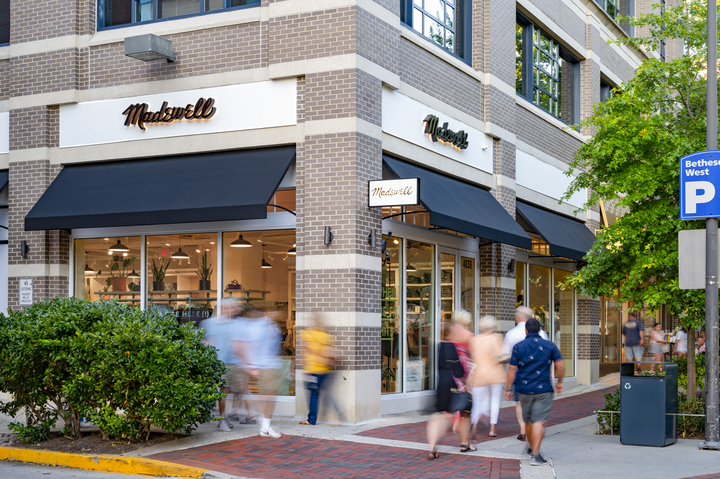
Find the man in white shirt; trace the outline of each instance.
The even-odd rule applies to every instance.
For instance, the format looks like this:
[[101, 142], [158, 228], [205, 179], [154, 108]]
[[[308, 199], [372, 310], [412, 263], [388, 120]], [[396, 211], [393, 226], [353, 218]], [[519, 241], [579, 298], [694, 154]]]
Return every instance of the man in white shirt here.
[[[528, 307], [524, 306], [520, 306], [516, 308], [515, 318], [516, 326], [506, 333], [504, 339], [504, 352], [507, 357], [512, 354], [513, 348], [516, 344], [524, 340], [526, 336], [525, 324], [527, 320], [533, 317], [533, 311]], [[513, 385], [513, 395], [516, 402], [516, 415], [520, 429], [520, 433], [516, 438], [522, 441], [526, 440], [526, 426], [523, 420], [521, 405], [518, 398], [517, 388]], [[544, 339], [549, 340], [547, 333], [541, 329], [540, 336]]]

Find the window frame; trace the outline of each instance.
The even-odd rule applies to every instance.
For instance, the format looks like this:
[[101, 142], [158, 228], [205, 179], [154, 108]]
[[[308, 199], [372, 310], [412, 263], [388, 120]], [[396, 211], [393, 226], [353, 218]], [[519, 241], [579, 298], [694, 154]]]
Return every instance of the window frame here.
[[[441, 50], [457, 58], [466, 64], [471, 65], [472, 25], [472, 0], [455, 0], [455, 6], [454, 51], [451, 51], [440, 45], [432, 39], [424, 35], [424, 33], [414, 28], [413, 24], [414, 0], [401, 0], [401, 22], [408, 27], [415, 33], [427, 40]], [[422, 7], [418, 9], [425, 15], [435, 19], [434, 17], [426, 13], [424, 9], [424, 0], [418, 0], [422, 2]], [[447, 0], [440, 0], [443, 4], [447, 4]], [[443, 25], [445, 22], [438, 22]]]
[[[518, 81], [516, 77], [516, 94], [522, 97], [540, 109], [562, 122], [569, 125], [578, 124], [580, 117], [580, 61], [573, 55], [552, 35], [545, 30], [539, 27], [519, 12], [516, 12], [516, 30], [519, 25], [522, 29], [521, 37], [522, 47], [520, 58], [522, 64], [519, 70], [521, 78], [520, 91], [518, 91]], [[540, 106], [534, 97], [534, 89], [538, 86], [543, 93], [550, 94], [537, 84], [534, 74], [535, 63], [534, 58], [534, 48], [536, 47], [534, 39], [534, 31], [537, 31], [552, 41], [558, 48], [557, 62], [560, 66], [557, 77], [558, 85], [558, 95], [549, 95], [554, 99], [561, 99], [558, 103], [558, 116]], [[569, 72], [564, 72], [565, 75], [570, 75], [571, 88], [570, 99], [570, 118], [568, 122], [560, 117], [562, 109], [561, 89], [562, 85], [561, 79], [562, 73], [562, 60], [570, 65]], [[516, 59], [517, 57], [517, 43], [516, 45]], [[551, 56], [551, 60], [556, 60]]]
[[100, 31], [148, 24], [192, 17], [249, 8], [261, 7], [261, 2], [252, 5], [228, 6], [232, 0], [223, 0], [223, 7], [218, 9], [203, 11], [205, 0], [195, 0], [200, 4], [201, 11], [187, 14], [169, 17], [157, 18], [159, 0], [150, 0], [153, 19], [145, 21], [137, 21], [138, 0], [131, 0], [131, 22], [117, 25], [104, 26], [105, 20], [105, 4], [113, 0], [97, 0], [97, 30]]

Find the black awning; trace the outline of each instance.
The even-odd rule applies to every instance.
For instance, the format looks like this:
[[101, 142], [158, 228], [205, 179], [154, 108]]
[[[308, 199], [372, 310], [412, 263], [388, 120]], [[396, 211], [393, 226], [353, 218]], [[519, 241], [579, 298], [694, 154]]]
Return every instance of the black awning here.
[[580, 261], [591, 248], [595, 240], [595, 235], [587, 228], [583, 222], [576, 220], [518, 201], [516, 206], [519, 213], [543, 238], [549, 245], [549, 250], [552, 255], [560, 256]]
[[391, 157], [383, 156], [386, 166], [400, 178], [420, 178], [420, 200], [430, 212], [430, 223], [437, 227], [446, 228], [466, 234], [527, 249], [531, 249], [531, 239], [492, 195], [489, 191]]
[[0, 171], [0, 193], [7, 188], [9, 180], [9, 172], [7, 171]]
[[289, 167], [295, 155], [295, 146], [284, 147], [103, 163], [69, 165], [64, 168], [25, 217], [25, 230], [66, 229], [199, 222], [266, 218], [267, 205]]

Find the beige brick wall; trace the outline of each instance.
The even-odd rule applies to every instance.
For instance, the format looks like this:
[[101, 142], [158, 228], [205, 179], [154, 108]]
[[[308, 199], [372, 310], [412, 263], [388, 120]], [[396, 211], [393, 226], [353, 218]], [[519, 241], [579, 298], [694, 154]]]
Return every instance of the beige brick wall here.
[[10, 64], [9, 60], [0, 60], [0, 101], [9, 99], [10, 85]]
[[11, 34], [10, 43], [14, 44], [70, 35], [77, 34], [78, 5], [84, 4], [86, 0], [11, 0]]
[[77, 77], [78, 53], [76, 49], [68, 49], [51, 52], [10, 58], [10, 96], [15, 97], [74, 89], [77, 88]]

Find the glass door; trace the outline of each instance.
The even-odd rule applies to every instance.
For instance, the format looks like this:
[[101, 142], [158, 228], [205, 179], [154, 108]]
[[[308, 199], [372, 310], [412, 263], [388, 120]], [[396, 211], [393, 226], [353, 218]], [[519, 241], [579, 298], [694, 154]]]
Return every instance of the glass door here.
[[477, 319], [478, 314], [477, 301], [478, 288], [476, 286], [476, 275], [477, 271], [476, 264], [477, 257], [463, 253], [460, 257], [459, 292], [460, 296], [460, 307], [470, 312], [473, 317], [473, 332], [477, 332]]
[[441, 339], [445, 340], [445, 330], [444, 325], [452, 319], [452, 313], [454, 312], [456, 303], [456, 290], [455, 286], [457, 277], [457, 251], [440, 248], [439, 279], [440, 286], [439, 297], [439, 310], [438, 314], [441, 319], [440, 323], [441, 333]]
[[435, 287], [437, 283], [435, 277], [435, 247], [431, 244], [411, 240], [407, 240], [405, 269], [406, 275], [406, 340], [404, 345], [406, 361], [405, 374], [406, 392], [430, 390], [435, 389], [434, 375], [435, 367], [434, 363], [435, 343]]

